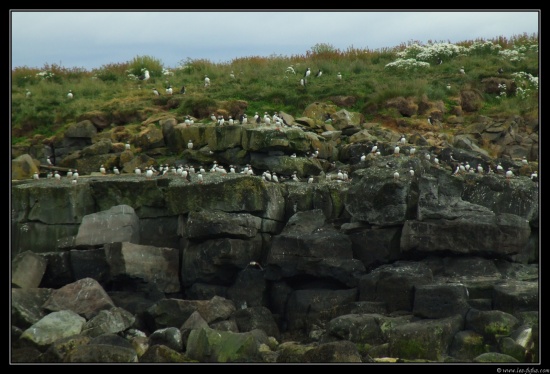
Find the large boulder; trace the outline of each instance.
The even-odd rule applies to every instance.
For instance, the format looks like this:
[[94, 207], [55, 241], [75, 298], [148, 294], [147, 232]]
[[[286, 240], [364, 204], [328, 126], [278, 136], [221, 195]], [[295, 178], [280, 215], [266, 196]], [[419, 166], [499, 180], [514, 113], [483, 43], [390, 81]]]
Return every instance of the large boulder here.
[[118, 205], [104, 211], [85, 216], [82, 220], [75, 242], [76, 246], [90, 246], [109, 243], [120, 242], [126, 242], [139, 243], [139, 219], [131, 206], [125, 205]]

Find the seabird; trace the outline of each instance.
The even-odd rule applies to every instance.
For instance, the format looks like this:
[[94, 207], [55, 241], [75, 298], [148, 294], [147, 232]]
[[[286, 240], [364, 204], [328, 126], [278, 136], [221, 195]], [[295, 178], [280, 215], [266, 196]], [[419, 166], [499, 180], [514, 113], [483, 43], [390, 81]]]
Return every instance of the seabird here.
[[312, 184], [314, 180], [313, 176], [309, 176], [307, 183], [310, 184]]
[[236, 173], [236, 169], [235, 169], [234, 165], [230, 165], [229, 168], [229, 173], [235, 174]]
[[286, 69], [285, 73], [289, 73], [296, 74], [296, 73], [293, 67], [291, 66], [290, 66]]
[[189, 150], [190, 149], [193, 149], [193, 143], [191, 139], [190, 139], [187, 146]]
[[440, 58], [438, 58], [437, 63], [438, 65], [442, 64], [443, 60]]
[[58, 171], [55, 171], [54, 174], [54, 178], [57, 180], [55, 181], [60, 181], [61, 179], [61, 177]]
[[304, 78], [303, 78], [301, 79], [300, 80], [300, 85], [305, 87], [306, 86], [306, 82]]
[[395, 180], [399, 179], [399, 174], [396, 170], [393, 175], [393, 176]]
[[505, 71], [501, 68], [498, 69], [498, 74], [503, 74], [504, 72]]
[[410, 157], [414, 157], [415, 151], [416, 153], [416, 149], [413, 145], [413, 147], [411, 147], [409, 153]]
[[293, 155], [292, 153], [290, 157], [292, 158], [296, 158], [297, 157], [296, 153], [293, 153]]
[[258, 269], [263, 271], [264, 270], [263, 268], [258, 262], [254, 261], [250, 261], [248, 265], [245, 268], [245, 269], [249, 267], [250, 265], [250, 267], [254, 267], [258, 268]]
[[38, 172], [34, 172], [33, 177], [33, 179], [37, 180], [39, 179], [39, 175]]
[[338, 170], [337, 177], [337, 179], [342, 180], [344, 179], [344, 176], [341, 170]]
[[141, 175], [141, 169], [138, 167], [136, 167], [134, 171], [136, 175]]
[[304, 74], [304, 78], [306, 78], [310, 76], [311, 72], [310, 68], [308, 67]]
[[451, 88], [451, 84], [449, 83], [447, 83], [446, 87], [449, 91]]
[[340, 72], [338, 72], [337, 77], [338, 80], [341, 80], [342, 78], [342, 76]]
[[72, 179], [74, 180], [78, 179], [79, 175], [77, 169], [75, 169], [72, 174]]
[[233, 116], [229, 116], [229, 117], [228, 121], [229, 125], [233, 125], [234, 123], [234, 121], [232, 117]]
[[246, 114], [242, 114], [240, 117], [240, 121], [242, 125], [247, 124], [248, 120], [247, 121], [247, 116]]
[[484, 171], [482, 165], [480, 164], [477, 165], [477, 170], [479, 174], [483, 174]]
[[506, 178], [508, 182], [509, 182], [509, 181], [514, 175], [511, 169], [509, 167], [508, 170], [506, 172]]
[[72, 178], [73, 173], [72, 169], [69, 169], [66, 176], [68, 177], [66, 178]]
[[149, 166], [146, 170], [146, 174], [145, 175], [147, 179], [151, 179], [153, 175], [153, 172], [151, 168]]
[[203, 177], [202, 172], [200, 172], [197, 174], [197, 178], [200, 184], [204, 183], [203, 182]]
[[113, 172], [115, 175], [119, 175], [120, 173], [119, 169], [115, 166], [114, 168], [113, 166]]
[[154, 95], [159, 96], [160, 96], [160, 95], [159, 91], [155, 88], [152, 89], [152, 90], [154, 94]]
[[435, 163], [438, 168], [439, 166], [439, 160], [436, 155], [434, 158], [434, 163]]
[[53, 177], [53, 173], [50, 171], [47, 172], [47, 177], [48, 179]]
[[101, 174], [105, 175], [106, 174], [106, 170], [103, 164], [101, 165], [99, 170]]
[[431, 157], [429, 153], [426, 153], [425, 155], [425, 159], [428, 161], [432, 160], [431, 159]]
[[72, 185], [76, 185], [77, 183], [77, 179], [72, 179], [71, 181]]
[[272, 179], [271, 173], [269, 171], [269, 170], [263, 173], [263, 175], [265, 180], [267, 181], [271, 181]]
[[278, 183], [279, 181], [279, 180], [275, 172], [273, 172], [271, 180], [274, 182]]
[[404, 134], [402, 134], [400, 139], [399, 142], [401, 145], [405, 145], [406, 143], [406, 138]]
[[74, 96], [72, 90], [69, 90], [68, 95], [67, 93], [67, 98], [69, 99], [73, 99]]
[[315, 77], [320, 77], [322, 75], [322, 71], [320, 68], [319, 70], [316, 74]]
[[235, 76], [233, 71], [231, 71], [230, 76], [231, 79], [235, 79]]
[[172, 86], [169, 85], [166, 89], [166, 94], [168, 95], [172, 95], [173, 93], [173, 91]]
[[409, 173], [411, 176], [412, 178], [414, 175], [414, 171], [413, 167], [410, 167]]
[[218, 118], [218, 124], [219, 126], [223, 126], [225, 122], [224, 117], [221, 115], [219, 115]]
[[217, 122], [217, 118], [214, 113], [212, 113], [210, 118], [211, 118], [212, 121]]
[[186, 92], [185, 86], [182, 86], [181, 90], [180, 88], [180, 94], [185, 94]]
[[465, 72], [463, 65], [459, 70], [460, 74], [463, 74], [464, 76]]
[[360, 160], [362, 162], [364, 162], [366, 159], [365, 153], [362, 153]]
[[125, 145], [125, 150], [130, 150], [131, 148], [130, 143], [127, 141]]
[[525, 155], [524, 157], [523, 155], [522, 160], [522, 164], [527, 165], [528, 163], [528, 161]]
[[538, 182], [538, 175], [537, 171], [535, 171], [531, 174], [530, 179], [534, 182]]
[[400, 148], [397, 144], [394, 149], [394, 156], [397, 156], [395, 157], [399, 156], [400, 150]]
[[26, 89], [26, 93], [25, 94], [27, 98], [30, 98], [31, 96], [31, 94], [30, 90]]
[[504, 173], [504, 170], [500, 162], [499, 162], [496, 168], [497, 173], [502, 174]]
[[466, 171], [466, 167], [465, 169], [464, 163], [460, 163], [459, 166], [459, 170], [461, 173], [465, 173]]
[[48, 165], [52, 165], [52, 163], [50, 159], [50, 157], [46, 157], [46, 161]]
[[429, 124], [429, 125], [433, 125], [433, 119], [430, 115], [427, 120]]
[[464, 165], [466, 171], [469, 172], [470, 168], [470, 165], [468, 161], [467, 161], [465, 165], [465, 167]]
[[267, 112], [265, 112], [264, 115], [263, 120], [264, 118], [264, 122], [266, 125], [270, 125], [271, 121], [271, 119]]
[[375, 142], [375, 143], [371, 150], [371, 153], [376, 153], [376, 152], [378, 148], [377, 142]]
[[208, 87], [210, 84], [210, 80], [207, 75], [205, 75], [204, 82], [205, 87]]
[[146, 69], [145, 69], [143, 74], [138, 77], [139, 80], [146, 81], [150, 79], [150, 74], [148, 70]]

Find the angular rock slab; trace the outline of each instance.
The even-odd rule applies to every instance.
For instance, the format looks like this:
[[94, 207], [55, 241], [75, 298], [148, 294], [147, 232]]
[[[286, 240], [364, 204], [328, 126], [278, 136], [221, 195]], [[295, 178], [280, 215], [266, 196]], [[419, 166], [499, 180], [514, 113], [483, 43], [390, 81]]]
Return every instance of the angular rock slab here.
[[69, 310], [62, 310], [62, 311], [50, 313], [23, 332], [20, 339], [26, 339], [31, 341], [38, 346], [45, 347], [55, 342], [56, 340], [80, 333], [86, 321], [85, 319], [74, 312]]
[[113, 279], [122, 276], [133, 278], [139, 278], [149, 283], [154, 283], [160, 291], [167, 293], [174, 293], [180, 291], [179, 273], [179, 250], [172, 248], [161, 248], [124, 242], [125, 243], [114, 243], [105, 245], [105, 252], [108, 263], [110, 267], [110, 274]]
[[133, 208], [127, 205], [120, 205], [112, 207], [108, 210], [84, 216], [74, 243], [78, 246], [90, 246], [118, 242], [126, 242], [139, 243], [139, 219]]
[[40, 256], [30, 251], [26, 251], [21, 253], [14, 258], [12, 262], [12, 268], [11, 281], [12, 287], [27, 288], [36, 288], [39, 286], [47, 266], [47, 260]]

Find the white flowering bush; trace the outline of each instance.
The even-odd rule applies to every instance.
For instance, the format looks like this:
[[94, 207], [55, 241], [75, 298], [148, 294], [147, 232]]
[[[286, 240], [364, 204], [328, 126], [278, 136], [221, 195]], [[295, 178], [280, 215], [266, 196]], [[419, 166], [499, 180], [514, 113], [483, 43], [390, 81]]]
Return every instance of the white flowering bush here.
[[539, 86], [538, 77], [535, 77], [528, 73], [524, 72], [516, 72], [512, 74], [517, 86], [516, 92], [516, 96], [520, 97], [521, 99], [525, 99], [533, 93], [539, 91]]
[[49, 71], [42, 71], [38, 73], [37, 72], [36, 76], [43, 79], [49, 79], [53, 78], [55, 74], [53, 72]]
[[506, 84], [502, 83], [503, 84], [498, 84], [499, 92], [500, 97], [506, 97], [506, 88], [507, 90]]
[[173, 76], [174, 74], [173, 72], [168, 69], [164, 68], [163, 67], [162, 74], [165, 76]]
[[415, 71], [428, 69], [430, 67], [430, 63], [419, 61], [413, 58], [409, 59], [399, 59], [393, 62], [386, 64], [385, 68], [391, 71]]
[[491, 42], [487, 41], [488, 42], [474, 42], [471, 46], [467, 48], [467, 54], [472, 55], [496, 55], [500, 52], [502, 48], [499, 44], [495, 44]]

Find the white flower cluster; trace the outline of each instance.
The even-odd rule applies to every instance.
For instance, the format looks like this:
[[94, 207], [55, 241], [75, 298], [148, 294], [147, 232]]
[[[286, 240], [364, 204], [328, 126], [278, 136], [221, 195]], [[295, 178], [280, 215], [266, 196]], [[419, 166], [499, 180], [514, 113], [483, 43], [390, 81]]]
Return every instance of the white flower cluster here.
[[162, 73], [163, 75], [168, 76], [173, 76], [174, 74], [173, 72], [167, 69], [163, 68]]
[[131, 72], [130, 68], [129, 70], [126, 70], [126, 72], [128, 79], [133, 80], [137, 80], [138, 78], [135, 74], [131, 73]]
[[498, 87], [500, 91], [500, 96], [502, 97], [506, 97], [506, 84], [502, 83], [504, 84], [498, 84]]
[[53, 72], [47, 71], [44, 71], [37, 73], [36, 76], [41, 77], [43, 79], [47, 79], [52, 78], [55, 74]]
[[516, 72], [512, 74], [514, 80], [517, 84], [516, 95], [517, 96], [523, 99], [527, 98], [533, 90], [538, 92], [539, 88], [539, 81], [538, 77], [535, 77], [528, 73], [524, 72]]
[[426, 69], [430, 67], [430, 63], [419, 61], [413, 58], [408, 59], [399, 59], [384, 66], [390, 70], [406, 70], [408, 71], [413, 70]]
[[507, 50], [503, 50], [499, 52], [499, 56], [512, 62], [516, 62], [520, 61], [524, 59], [524, 55], [520, 54], [521, 53], [517, 50], [513, 49], [509, 49]]
[[467, 49], [467, 54], [472, 55], [476, 55], [498, 54], [499, 52], [502, 48], [499, 44], [493, 44], [492, 42], [486, 41], [488, 42], [475, 42], [468, 48]]

